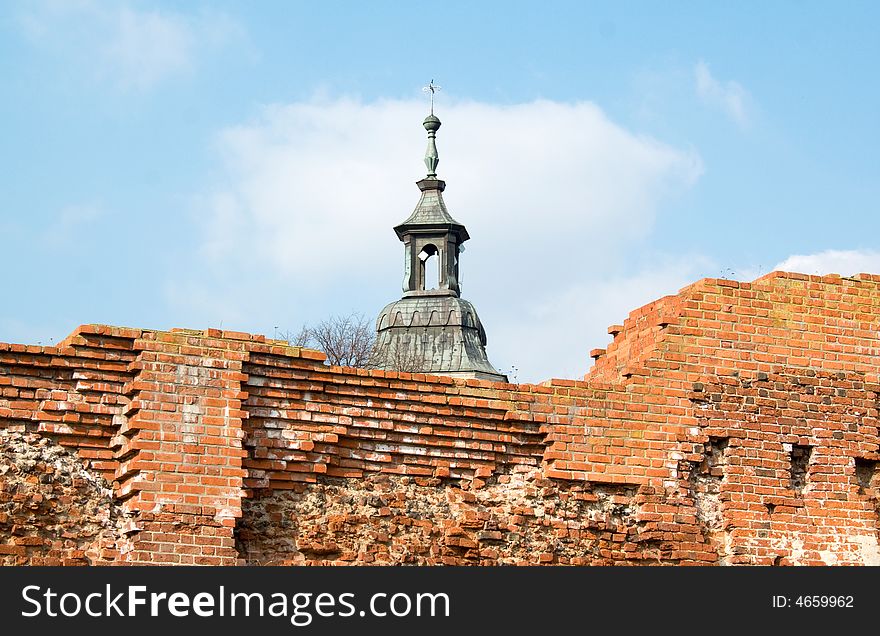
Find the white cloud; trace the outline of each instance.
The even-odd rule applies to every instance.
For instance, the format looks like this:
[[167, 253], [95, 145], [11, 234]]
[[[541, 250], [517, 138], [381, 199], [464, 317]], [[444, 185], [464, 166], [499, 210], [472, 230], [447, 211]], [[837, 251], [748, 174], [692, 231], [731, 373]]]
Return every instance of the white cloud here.
[[[539, 380], [551, 375], [582, 375], [587, 369], [589, 336], [603, 341], [608, 320], [619, 321], [635, 306], [684, 283], [680, 268], [638, 273], [633, 261], [663, 199], [689, 188], [703, 172], [699, 155], [633, 134], [608, 119], [595, 104], [540, 101], [510, 106], [448, 100], [437, 111], [444, 124], [438, 134], [440, 176], [448, 182], [445, 198], [451, 213], [468, 227], [472, 238], [462, 259], [463, 293], [476, 305], [489, 331], [491, 360], [520, 367], [520, 380]], [[400, 294], [403, 251], [391, 228], [409, 215], [420, 196], [414, 182], [426, 173], [421, 160], [426, 144], [423, 101], [388, 100], [366, 103], [349, 99], [325, 99], [266, 107], [254, 121], [222, 131], [215, 142], [223, 177], [197, 197], [193, 216], [202, 231], [197, 258], [166, 286], [168, 301], [190, 312], [192, 290], [205, 289], [222, 303], [209, 316], [242, 316], [241, 328], [269, 331], [275, 325], [293, 329], [279, 315], [311, 320], [354, 308], [372, 314]], [[253, 310], [254, 299], [259, 299], [263, 322], [256, 326]]]
[[218, 48], [243, 35], [241, 27], [225, 14], [204, 12], [193, 16], [169, 11], [133, 8], [130, 4], [99, 2], [84, 0], [61, 2], [46, 0], [28, 6], [19, 16], [19, 23], [24, 33], [33, 43], [62, 57], [66, 66], [76, 66], [81, 73], [87, 70], [98, 79], [108, 81], [123, 89], [146, 90], [169, 78], [192, 72], [197, 65], [200, 55], [208, 50]]
[[[444, 105], [438, 141], [441, 159], [438, 173], [449, 183], [445, 196], [451, 212], [467, 225], [475, 238], [464, 257], [465, 262], [502, 261], [507, 272], [529, 277], [533, 268], [524, 255], [552, 253], [557, 262], [583, 263], [584, 254], [605, 253], [610, 246], [644, 236], [652, 224], [657, 201], [667, 192], [690, 186], [703, 171], [699, 156], [633, 135], [607, 119], [599, 109], [590, 103], [568, 104], [541, 101], [507, 107], [469, 102]], [[427, 137], [419, 124], [425, 113], [420, 101], [385, 101], [366, 104], [342, 99], [267, 107], [256, 122], [222, 131], [217, 142], [229, 187], [210, 192], [201, 200], [210, 213], [204, 254], [224, 260], [235, 250], [248, 260], [256, 258], [291, 276], [332, 277], [375, 259], [371, 252], [393, 248], [395, 240], [389, 228], [408, 216], [419, 197], [413, 182], [425, 173], [420, 161]]]
[[880, 273], [880, 251], [865, 249], [861, 250], [828, 250], [817, 253], [805, 255], [792, 255], [775, 266], [774, 270], [788, 271], [814, 275], [837, 274], [848, 276], [859, 273]]
[[705, 62], [699, 61], [695, 67], [694, 73], [695, 77], [697, 94], [704, 103], [721, 109], [741, 128], [747, 128], [750, 122], [749, 110], [748, 106], [750, 99], [748, 92], [736, 81], [722, 82], [713, 77], [708, 66]]

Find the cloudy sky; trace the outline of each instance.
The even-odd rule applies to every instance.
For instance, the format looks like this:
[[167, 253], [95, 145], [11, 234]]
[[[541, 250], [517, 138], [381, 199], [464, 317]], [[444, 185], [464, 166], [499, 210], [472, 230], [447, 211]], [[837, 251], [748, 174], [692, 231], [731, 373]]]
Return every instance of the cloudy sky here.
[[876, 3], [735, 3], [461, 2], [404, 5], [398, 2], [69, 2], [4, 2], [0, 7], [0, 232], [4, 287], [0, 300], [0, 341], [51, 344], [83, 322], [157, 328], [222, 327], [271, 335], [353, 310], [370, 317], [401, 294], [402, 248], [391, 228], [408, 216], [417, 201], [426, 138], [421, 123], [429, 108], [421, 87], [432, 78], [443, 87], [437, 98], [439, 175], [447, 181], [446, 203], [473, 236], [462, 259], [463, 295], [475, 304], [488, 330], [490, 360], [521, 382], [584, 375], [590, 348], [606, 346], [608, 325], [621, 322], [630, 310], [705, 276], [750, 280], [775, 269], [815, 273], [880, 272], [880, 91], [876, 80], [880, 46], [880, 9]]

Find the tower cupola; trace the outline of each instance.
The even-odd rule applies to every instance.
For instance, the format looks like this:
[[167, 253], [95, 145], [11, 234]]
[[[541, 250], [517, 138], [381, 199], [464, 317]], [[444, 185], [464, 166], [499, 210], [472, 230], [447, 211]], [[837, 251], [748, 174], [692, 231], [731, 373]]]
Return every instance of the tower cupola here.
[[[485, 330], [472, 304], [460, 298], [459, 262], [464, 242], [470, 238], [465, 226], [451, 216], [442, 197], [447, 183], [437, 177], [439, 158], [435, 137], [442, 123], [433, 113], [433, 96], [438, 87], [431, 82], [426, 89], [431, 92], [431, 113], [422, 123], [428, 134], [428, 144], [424, 160], [428, 174], [417, 183], [421, 196], [412, 214], [393, 229], [404, 246], [403, 298], [384, 307], [377, 320], [377, 332], [374, 366], [390, 370], [413, 371], [472, 378], [506, 381], [506, 377], [495, 369], [488, 360], [485, 348], [487, 341]], [[428, 267], [435, 258], [436, 267]]]

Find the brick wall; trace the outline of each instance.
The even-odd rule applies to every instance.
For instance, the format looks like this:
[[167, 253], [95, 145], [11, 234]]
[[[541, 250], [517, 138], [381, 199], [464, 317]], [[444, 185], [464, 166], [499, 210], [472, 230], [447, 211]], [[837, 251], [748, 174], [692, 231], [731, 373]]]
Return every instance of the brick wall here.
[[[777, 272], [751, 283], [705, 279], [635, 311], [620, 325], [610, 327], [614, 342], [591, 353], [597, 362], [584, 379], [521, 385], [325, 366], [323, 354], [255, 336], [214, 330], [162, 332], [85, 325], [57, 347], [0, 346], [0, 428], [74, 450], [89, 473], [113, 482], [115, 511], [86, 560], [131, 563], [380, 563], [475, 564], [514, 563], [880, 564], [878, 516], [880, 489], [877, 421], [880, 302], [880, 276], [812, 277]], [[14, 550], [17, 536], [0, 523], [0, 550]], [[40, 557], [16, 551], [15, 558], [36, 563]]]

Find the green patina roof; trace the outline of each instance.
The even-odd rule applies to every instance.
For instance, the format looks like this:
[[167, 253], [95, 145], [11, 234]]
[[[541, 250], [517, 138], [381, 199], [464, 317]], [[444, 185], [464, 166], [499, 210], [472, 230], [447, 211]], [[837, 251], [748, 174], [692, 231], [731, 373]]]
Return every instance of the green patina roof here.
[[422, 195], [414, 211], [405, 221], [394, 228], [399, 237], [408, 229], [413, 229], [413, 226], [422, 226], [434, 228], [445, 226], [459, 233], [460, 242], [468, 241], [469, 236], [464, 225], [453, 218], [446, 207], [442, 194], [446, 185], [444, 181], [436, 178], [436, 168], [439, 162], [439, 158], [435, 141], [435, 135], [441, 124], [440, 120], [432, 114], [424, 120], [423, 125], [428, 132], [429, 142], [425, 157], [425, 163], [428, 169], [428, 175], [417, 183]]

